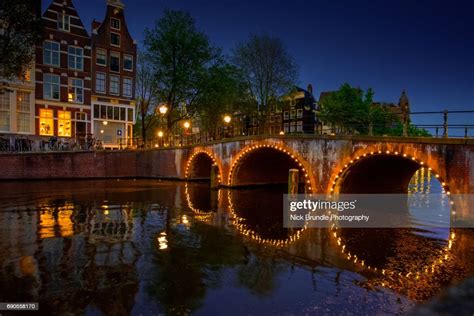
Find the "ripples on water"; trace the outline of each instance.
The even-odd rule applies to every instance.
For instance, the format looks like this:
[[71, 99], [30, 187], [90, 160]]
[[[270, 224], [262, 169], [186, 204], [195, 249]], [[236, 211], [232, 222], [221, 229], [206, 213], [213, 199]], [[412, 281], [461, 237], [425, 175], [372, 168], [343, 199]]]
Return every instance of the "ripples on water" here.
[[[323, 314], [346, 313], [399, 313], [409, 310], [416, 301], [428, 298], [454, 279], [462, 279], [473, 270], [465, 247], [472, 239], [471, 232], [464, 230], [434, 229], [426, 215], [418, 213], [416, 205], [420, 191], [441, 192], [441, 186], [425, 174], [418, 173], [410, 185], [410, 216], [415, 226], [411, 229], [371, 229], [347, 230], [335, 238], [332, 231], [321, 229], [310, 229], [300, 232], [281, 229], [283, 188], [211, 192], [206, 184], [165, 182], [146, 180], [68, 181], [13, 183], [0, 183], [0, 301], [40, 301], [41, 312], [57, 314], [153, 314], [160, 313], [231, 314], [312, 313]], [[433, 207], [433, 216], [449, 216], [449, 209], [440, 200], [440, 206]]]

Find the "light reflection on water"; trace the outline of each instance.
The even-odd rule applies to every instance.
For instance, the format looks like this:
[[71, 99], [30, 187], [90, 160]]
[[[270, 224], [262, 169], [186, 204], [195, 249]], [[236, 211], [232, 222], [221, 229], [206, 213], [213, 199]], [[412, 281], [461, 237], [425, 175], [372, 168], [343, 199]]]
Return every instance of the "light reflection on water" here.
[[[472, 237], [468, 230], [456, 232], [456, 241], [465, 240], [454, 244], [449, 260], [443, 261], [443, 266], [415, 280], [369, 272], [345, 257], [330, 231], [319, 229], [307, 230], [288, 244], [276, 245], [244, 235], [236, 226], [226, 197], [231, 197], [235, 214], [245, 220], [245, 226], [267, 240], [282, 240], [296, 233], [281, 228], [281, 194], [284, 190], [279, 188], [232, 191], [210, 191], [206, 184], [171, 183], [147, 180], [103, 181], [0, 183], [0, 301], [40, 301], [43, 313], [129, 314], [184, 313], [210, 314], [311, 313], [325, 314], [338, 313], [399, 313], [410, 309], [415, 300], [430, 297], [454, 278], [461, 279], [473, 270], [464, 246]], [[375, 230], [365, 230], [362, 236], [354, 233], [343, 236], [352, 253], [378, 266], [401, 271], [429, 260], [448, 244], [449, 233], [434, 230], [415, 214], [419, 228], [410, 231], [396, 230], [389, 234]], [[431, 180], [421, 186], [418, 178], [417, 190], [437, 190]], [[456, 252], [462, 252], [462, 261]]]

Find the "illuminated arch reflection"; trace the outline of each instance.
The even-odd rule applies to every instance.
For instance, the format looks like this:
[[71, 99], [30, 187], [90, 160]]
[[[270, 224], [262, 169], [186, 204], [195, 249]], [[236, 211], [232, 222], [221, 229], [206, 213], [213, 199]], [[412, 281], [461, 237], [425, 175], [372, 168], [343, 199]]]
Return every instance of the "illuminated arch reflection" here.
[[[405, 282], [404, 289], [411, 288], [405, 283], [411, 283], [411, 287], [416, 287], [417, 282], [421, 282], [426, 279], [431, 280], [436, 273], [441, 273], [444, 266], [448, 266], [452, 258], [452, 250], [456, 235], [453, 229], [446, 228], [447, 236], [443, 244], [434, 241], [424, 237], [420, 234], [405, 234], [412, 229], [369, 229], [364, 234], [362, 229], [343, 229], [333, 225], [331, 232], [333, 242], [338, 248], [342, 256], [360, 270], [380, 274], [379, 278], [372, 279], [372, 283], [376, 285], [400, 290], [404, 286], [400, 284]], [[342, 166], [335, 174], [328, 190], [330, 194], [353, 193], [348, 190], [351, 186], [344, 183], [347, 178], [351, 176], [351, 168], [355, 168], [360, 163], [367, 159], [371, 159], [375, 157], [385, 158], [390, 157], [409, 161], [411, 165], [416, 164], [416, 170], [410, 176], [412, 180], [405, 190], [412, 195], [418, 192], [425, 193], [430, 193], [432, 189], [431, 183], [426, 187], [420, 185], [420, 175], [423, 175], [423, 181], [435, 179], [439, 181], [440, 193], [442, 193], [450, 208], [448, 215], [455, 216], [454, 203], [450, 195], [449, 187], [439, 174], [423, 161], [414, 156], [397, 152], [377, 150], [364, 153], [353, 158]], [[359, 243], [371, 246], [378, 244], [383, 248], [375, 250], [375, 257], [371, 257], [367, 252], [354, 250], [357, 240], [357, 236]], [[393, 251], [389, 246], [390, 242], [395, 243], [391, 246], [396, 247], [397, 242], [405, 251], [401, 252]], [[425, 257], [423, 246], [432, 249], [429, 258]], [[386, 256], [384, 264], [377, 266], [377, 262], [383, 261], [379, 256]], [[353, 233], [352, 245], [347, 238]], [[375, 240], [364, 239], [368, 237]]]

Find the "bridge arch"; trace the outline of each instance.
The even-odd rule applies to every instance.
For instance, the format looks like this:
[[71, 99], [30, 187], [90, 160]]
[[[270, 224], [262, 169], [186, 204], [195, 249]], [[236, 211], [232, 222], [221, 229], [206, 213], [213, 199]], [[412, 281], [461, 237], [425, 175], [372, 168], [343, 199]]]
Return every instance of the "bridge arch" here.
[[428, 169], [434, 177], [438, 179], [445, 192], [449, 195], [450, 191], [448, 185], [441, 177], [439, 173], [416, 156], [396, 151], [384, 150], [371, 150], [360, 154], [351, 156], [351, 159], [334, 172], [333, 178], [329, 185], [328, 193], [407, 193], [409, 183], [412, 177], [418, 169], [423, 168]]
[[308, 193], [312, 192], [315, 186], [314, 179], [310, 176], [309, 165], [294, 152], [282, 145], [276, 144], [262, 143], [264, 144], [255, 144], [245, 147], [238, 153], [229, 170], [227, 186], [239, 186], [278, 183], [287, 183], [289, 169], [299, 169], [300, 187], [304, 189]]
[[[217, 162], [214, 156], [209, 152], [205, 150], [197, 150], [191, 154], [186, 164], [185, 172], [185, 176], [186, 180], [209, 180], [211, 175], [211, 169], [213, 165], [218, 166]], [[218, 178], [220, 179], [221, 175], [220, 168], [218, 168], [219, 172]]]

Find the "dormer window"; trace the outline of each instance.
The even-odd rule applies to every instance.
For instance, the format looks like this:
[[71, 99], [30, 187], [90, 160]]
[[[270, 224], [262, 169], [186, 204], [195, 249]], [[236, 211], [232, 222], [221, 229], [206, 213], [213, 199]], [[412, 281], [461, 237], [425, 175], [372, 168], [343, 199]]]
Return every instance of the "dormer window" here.
[[60, 30], [69, 32], [70, 30], [70, 16], [62, 13], [58, 13], [57, 21], [58, 23], [58, 29]]
[[120, 21], [119, 19], [111, 18], [110, 25], [112, 29], [120, 30]]

